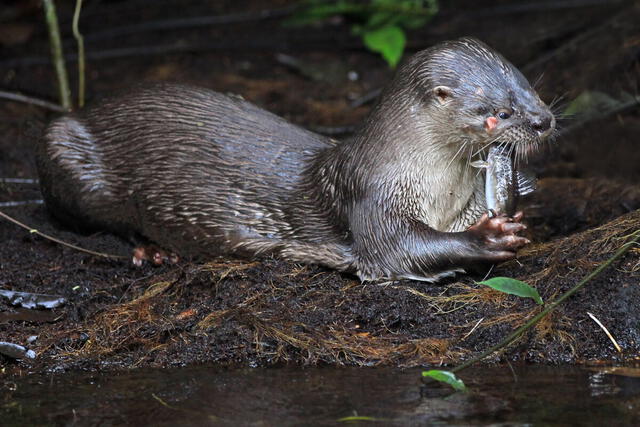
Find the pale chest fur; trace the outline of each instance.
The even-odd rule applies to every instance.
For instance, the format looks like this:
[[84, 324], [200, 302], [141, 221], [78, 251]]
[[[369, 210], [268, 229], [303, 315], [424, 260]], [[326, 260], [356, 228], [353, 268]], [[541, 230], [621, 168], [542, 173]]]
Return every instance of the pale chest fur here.
[[396, 185], [395, 194], [400, 195], [394, 204], [398, 205], [405, 214], [428, 225], [432, 228], [443, 232], [462, 231], [477, 221], [485, 209], [484, 194], [484, 180], [482, 174], [478, 174], [475, 168], [471, 168], [464, 164], [443, 165], [439, 167], [428, 167], [424, 166], [413, 165], [405, 168], [396, 178]]

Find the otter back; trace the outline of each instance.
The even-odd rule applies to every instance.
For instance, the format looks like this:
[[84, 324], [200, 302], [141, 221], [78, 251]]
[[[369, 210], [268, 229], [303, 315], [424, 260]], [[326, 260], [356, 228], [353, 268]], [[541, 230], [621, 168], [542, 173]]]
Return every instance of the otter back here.
[[64, 221], [77, 226], [106, 229], [125, 234], [137, 233], [168, 248], [188, 255], [229, 253], [243, 248], [240, 244], [254, 239], [268, 247], [291, 236], [293, 214], [288, 207], [305, 166], [315, 152], [332, 145], [331, 141], [295, 126], [243, 100], [203, 89], [177, 85], [157, 85], [137, 89], [128, 94], [107, 99], [80, 114], [60, 118], [51, 123], [39, 147], [38, 164], [45, 199], [52, 213]]

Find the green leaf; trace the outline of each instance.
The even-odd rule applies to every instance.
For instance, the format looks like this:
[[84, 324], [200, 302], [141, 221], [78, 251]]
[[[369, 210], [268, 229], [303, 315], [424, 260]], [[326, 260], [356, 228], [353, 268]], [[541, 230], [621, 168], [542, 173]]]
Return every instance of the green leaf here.
[[526, 283], [513, 278], [503, 277], [495, 277], [488, 280], [477, 282], [480, 284], [488, 286], [494, 289], [505, 293], [534, 299], [539, 304], [544, 304], [537, 290]]
[[431, 370], [427, 371], [423, 371], [422, 374], [423, 377], [428, 377], [435, 380], [449, 385], [453, 388], [458, 391], [466, 391], [467, 389], [463, 381], [457, 378], [455, 374], [449, 371], [441, 370]]
[[372, 51], [380, 53], [391, 67], [395, 67], [398, 63], [404, 50], [406, 39], [404, 31], [400, 28], [396, 26], [386, 26], [372, 30], [366, 30], [363, 34], [363, 40], [366, 46]]

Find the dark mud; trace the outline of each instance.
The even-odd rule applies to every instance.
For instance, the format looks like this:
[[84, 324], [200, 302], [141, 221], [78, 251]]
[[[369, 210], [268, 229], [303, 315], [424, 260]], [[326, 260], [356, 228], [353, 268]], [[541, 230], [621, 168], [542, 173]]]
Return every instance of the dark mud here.
[[[25, 205], [0, 209], [33, 228], [86, 248], [125, 256], [123, 261], [104, 260], [58, 245], [0, 219], [0, 288], [59, 295], [69, 299], [65, 306], [50, 311], [18, 309], [0, 299], [0, 340], [24, 344], [30, 335], [39, 337], [30, 346], [39, 356], [33, 361], [14, 361], [0, 356], [0, 363], [12, 371], [61, 371], [76, 368], [168, 367], [213, 362], [229, 365], [317, 364], [414, 366], [422, 364], [455, 363], [493, 345], [540, 310], [533, 302], [503, 295], [473, 283], [484, 275], [466, 276], [435, 285], [409, 281], [373, 284], [315, 266], [301, 266], [272, 259], [254, 260], [217, 259], [205, 264], [182, 262], [175, 266], [133, 268], [128, 261], [131, 245], [109, 234], [80, 235], [65, 229], [50, 218], [42, 205]], [[352, 108], [349, 103], [384, 84], [391, 74], [382, 61], [361, 49], [344, 23], [302, 30], [283, 28], [275, 19], [202, 28], [87, 39], [89, 53], [111, 52], [120, 46], [165, 45], [179, 39], [186, 48], [164, 55], [156, 53], [90, 60], [87, 79], [91, 98], [140, 81], [183, 81], [239, 95], [306, 127], [355, 125], [364, 117], [371, 104]], [[532, 243], [516, 261], [497, 267], [490, 274], [512, 276], [536, 285], [546, 302], [561, 294], [612, 254], [640, 224], [640, 197], [637, 140], [640, 118], [636, 107], [592, 118], [558, 140], [531, 163], [542, 178], [537, 192], [523, 202]], [[447, 6], [429, 28], [412, 34], [408, 45], [413, 49], [468, 33], [487, 41], [524, 69], [532, 81], [544, 71], [539, 89], [545, 101], [565, 95], [569, 100], [588, 89], [607, 90], [612, 96], [637, 91], [640, 68], [637, 52], [638, 7], [621, 1], [611, 6], [581, 7], [566, 15], [552, 12], [504, 13], [473, 3], [464, 15]], [[640, 254], [636, 247], [508, 350], [492, 359], [550, 362], [629, 361], [640, 355]], [[15, 16], [2, 19], [27, 31], [26, 39], [4, 43], [0, 63], [2, 87], [55, 100], [53, 72], [46, 62], [46, 37], [37, 7], [14, 2]], [[32, 106], [2, 101], [0, 105], [0, 178], [37, 178], [32, 153], [33, 141], [52, 115]], [[159, 18], [165, 9], [123, 10], [125, 3], [97, 3], [85, 18], [87, 33]], [[286, 6], [285, 2], [195, 2], [189, 13], [221, 14]], [[0, 202], [40, 199], [37, 185], [0, 183]], [[286, 52], [334, 78], [314, 80], [275, 59], [278, 52]], [[625, 351], [618, 353], [601, 329], [587, 315], [588, 311], [600, 318]], [[62, 22], [68, 22], [70, 11], [61, 6]], [[599, 53], [607, 51], [607, 70]], [[358, 79], [344, 78], [354, 70]]]

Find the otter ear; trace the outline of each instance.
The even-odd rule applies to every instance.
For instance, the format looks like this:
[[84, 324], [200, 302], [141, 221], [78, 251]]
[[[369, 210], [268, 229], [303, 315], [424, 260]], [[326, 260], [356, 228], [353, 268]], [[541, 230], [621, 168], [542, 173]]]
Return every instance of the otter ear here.
[[436, 98], [441, 104], [445, 104], [452, 95], [452, 91], [450, 87], [446, 86], [438, 86], [433, 89], [433, 92]]

